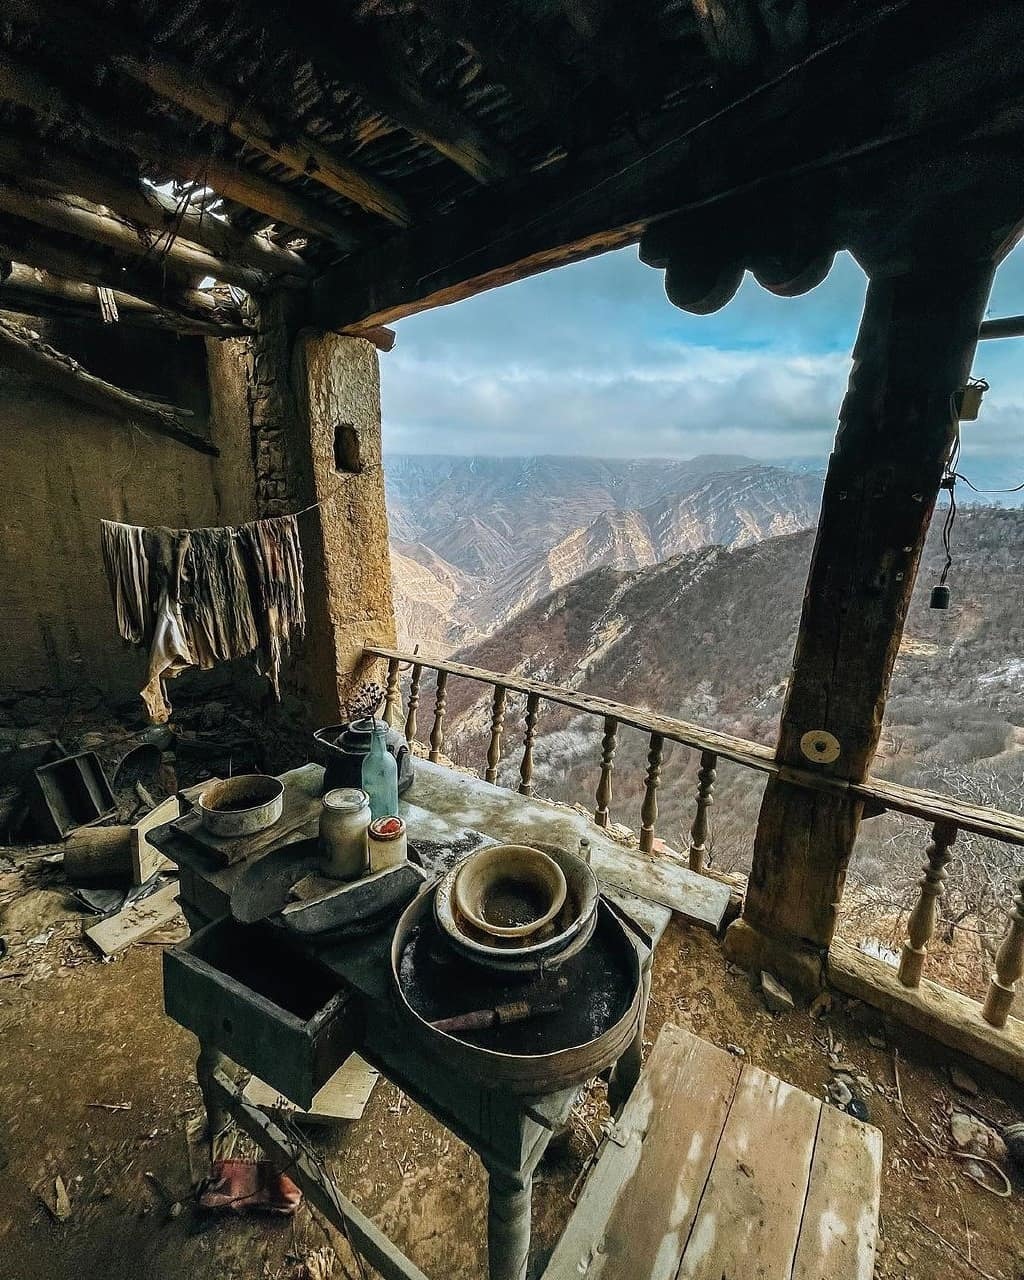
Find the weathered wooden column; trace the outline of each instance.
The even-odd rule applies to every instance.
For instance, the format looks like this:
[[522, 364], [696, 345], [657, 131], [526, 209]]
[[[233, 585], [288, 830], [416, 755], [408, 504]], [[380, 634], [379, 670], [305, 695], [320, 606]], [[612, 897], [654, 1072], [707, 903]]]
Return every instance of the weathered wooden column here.
[[[828, 470], [777, 751], [779, 764], [841, 782], [864, 778], [876, 751], [887, 691], [925, 538], [956, 428], [954, 397], [967, 378], [994, 269], [992, 258], [930, 256], [909, 269], [871, 279], [854, 353], [853, 366]], [[834, 933], [847, 867], [862, 814], [862, 804], [840, 790], [810, 790], [779, 777], [770, 779], [762, 803], [743, 915], [726, 934], [726, 951], [732, 961], [752, 969], [766, 968], [808, 990], [821, 984], [824, 955]]]
[[282, 672], [283, 700], [278, 727], [302, 729], [337, 722], [346, 699], [368, 672], [362, 658], [363, 645], [393, 646], [395, 638], [382, 464], [378, 356], [367, 340], [301, 329], [301, 301], [292, 294], [276, 293], [264, 295], [254, 307], [256, 326], [252, 339], [208, 344], [213, 386], [224, 402], [220, 410], [248, 414], [258, 516], [274, 516], [300, 511], [299, 526], [304, 561], [307, 634], [300, 651], [287, 661]]

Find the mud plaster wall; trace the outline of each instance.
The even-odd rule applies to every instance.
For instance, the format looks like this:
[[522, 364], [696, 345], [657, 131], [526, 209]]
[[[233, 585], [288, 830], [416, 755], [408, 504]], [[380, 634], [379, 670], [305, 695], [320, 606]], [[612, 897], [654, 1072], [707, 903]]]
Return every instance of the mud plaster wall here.
[[[102, 566], [98, 517], [105, 516], [141, 524], [194, 525], [239, 522], [255, 515], [253, 469], [247, 420], [234, 406], [228, 359], [212, 360], [207, 385], [201, 344], [181, 360], [167, 346], [179, 341], [167, 335], [132, 334], [120, 359], [122, 385], [145, 390], [159, 386], [165, 397], [190, 407], [209, 404], [209, 435], [222, 451], [217, 460], [150, 432], [143, 434], [120, 421], [50, 391], [24, 377], [0, 368], [0, 465], [4, 497], [0, 521], [0, 694], [64, 690], [70, 695], [93, 686], [110, 699], [131, 698], [140, 688], [143, 657], [120, 642]], [[75, 349], [52, 330], [44, 335], [60, 349]], [[126, 341], [127, 330], [115, 329], [108, 341]], [[194, 419], [197, 431], [207, 430], [205, 411]], [[241, 342], [209, 345], [233, 347], [236, 367]]]

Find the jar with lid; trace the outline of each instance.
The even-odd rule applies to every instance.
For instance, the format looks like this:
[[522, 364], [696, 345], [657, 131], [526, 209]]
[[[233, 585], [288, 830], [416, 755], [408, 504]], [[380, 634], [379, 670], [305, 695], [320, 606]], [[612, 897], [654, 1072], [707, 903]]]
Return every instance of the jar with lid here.
[[369, 867], [371, 874], [397, 865], [408, 859], [406, 823], [396, 816], [373, 819], [369, 828]]
[[366, 874], [368, 865], [368, 829], [371, 819], [369, 798], [365, 792], [356, 788], [339, 788], [328, 791], [324, 796], [319, 828], [320, 840], [321, 865], [325, 875], [344, 880], [355, 880]]

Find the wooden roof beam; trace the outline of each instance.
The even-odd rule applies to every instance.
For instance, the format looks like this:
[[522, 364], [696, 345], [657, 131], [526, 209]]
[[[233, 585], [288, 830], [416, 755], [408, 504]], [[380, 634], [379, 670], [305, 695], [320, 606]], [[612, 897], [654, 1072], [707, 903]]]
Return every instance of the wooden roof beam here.
[[[984, 139], [1019, 127], [1018, 9], [1015, 0], [991, 0], [982, 23], [966, 9], [950, 24], [922, 28], [915, 7], [898, 10], [847, 37], [700, 122], [668, 114], [642, 145], [627, 137], [580, 153], [557, 172], [540, 173], [496, 193], [476, 192], [453, 213], [421, 225], [382, 246], [355, 254], [313, 284], [314, 322], [330, 328], [382, 324], [638, 239], [645, 227], [675, 212], [743, 201], [748, 220], [772, 214], [773, 183], [790, 190], [795, 177], [818, 174], [825, 185], [855, 168], [861, 179], [843, 190], [876, 207], [886, 199], [869, 181], [873, 168], [921, 154], [923, 146], [973, 149]], [[777, 287], [802, 287], [802, 282], [777, 279]], [[779, 207], [778, 217], [789, 218], [793, 210]], [[863, 66], [872, 65], [874, 75], [865, 79]], [[967, 60], [972, 76], [961, 73]]]
[[208, 455], [219, 456], [219, 451], [213, 443], [189, 429], [185, 424], [189, 411], [139, 397], [89, 373], [71, 357], [57, 351], [30, 330], [0, 318], [0, 361], [59, 392], [128, 422], [147, 427]]
[[269, 278], [254, 269], [216, 257], [207, 250], [175, 238], [161, 241], [117, 218], [66, 196], [50, 196], [33, 192], [22, 184], [16, 186], [0, 177], [0, 212], [21, 218], [43, 227], [113, 249], [127, 257], [160, 264], [182, 279], [191, 278], [193, 282], [206, 276], [235, 284], [249, 291], [259, 290], [267, 284]]
[[362, 208], [400, 226], [408, 226], [412, 216], [402, 196], [388, 184], [336, 155], [312, 137], [296, 136], [294, 128], [273, 120], [244, 96], [234, 94], [200, 78], [196, 69], [156, 57], [140, 37], [120, 31], [59, 0], [8, 0], [9, 17], [62, 32], [62, 38], [97, 60], [111, 64], [125, 75], [186, 112], [219, 127], [252, 148], [352, 201]]
[[104, 170], [91, 162], [86, 163], [70, 149], [0, 132], [0, 170], [55, 194], [74, 194], [104, 208], [133, 225], [156, 233], [165, 245], [172, 239], [187, 241], [228, 262], [254, 269], [284, 286], [308, 280], [313, 270], [298, 253], [280, 247], [264, 236], [246, 234], [221, 217], [193, 207], [137, 180], [133, 175]]
[[[312, 6], [302, 0], [290, 8], [287, 17], [287, 42], [318, 69], [361, 98], [366, 104], [442, 155], [483, 185], [493, 184], [513, 174], [519, 166], [507, 148], [460, 111], [435, 98], [419, 82], [403, 58], [380, 47], [370, 32], [346, 20], [339, 12], [339, 6]], [[282, 17], [278, 0], [244, 0], [247, 7], [275, 40], [280, 38]]]
[[125, 124], [119, 117], [95, 110], [68, 96], [59, 84], [22, 62], [0, 53], [0, 98], [24, 107], [46, 123], [56, 118], [69, 126], [86, 131], [100, 141], [128, 152], [162, 173], [174, 173], [180, 180], [196, 183], [286, 225], [329, 241], [341, 251], [353, 250], [360, 243], [346, 220], [328, 206], [247, 169], [239, 162], [181, 146], [150, 131]]
[[[19, 263], [7, 265], [7, 274], [0, 279], [0, 311], [8, 311], [31, 317], [102, 323], [96, 285], [68, 279]], [[231, 336], [239, 331], [236, 327], [226, 327], [213, 321], [186, 320], [151, 303], [119, 291], [112, 291], [120, 323], [158, 329], [177, 334], [219, 337]]]
[[219, 327], [223, 336], [239, 336], [249, 332], [237, 307], [219, 302], [210, 293], [166, 281], [158, 264], [128, 266], [111, 255], [86, 248], [71, 247], [49, 233], [30, 225], [3, 220], [0, 224], [0, 258], [23, 263], [71, 280], [83, 281], [129, 294], [181, 319]]
[[980, 340], [1019, 337], [1024, 337], [1024, 316], [1010, 316], [1008, 317], [994, 318], [981, 323], [979, 335]]
[[449, 38], [465, 42], [477, 53], [492, 78], [507, 87], [522, 108], [548, 126], [553, 122], [561, 142], [571, 141], [577, 131], [582, 86], [575, 83], [553, 48], [549, 24], [540, 25], [521, 13], [518, 22], [512, 20], [516, 12], [513, 6], [490, 7], [475, 0], [417, 0], [417, 7]]

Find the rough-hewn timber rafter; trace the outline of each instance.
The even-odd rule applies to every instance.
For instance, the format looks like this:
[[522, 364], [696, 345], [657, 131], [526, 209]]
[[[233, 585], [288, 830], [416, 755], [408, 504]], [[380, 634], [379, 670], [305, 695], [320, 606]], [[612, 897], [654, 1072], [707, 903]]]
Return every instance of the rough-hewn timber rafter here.
[[412, 218], [403, 197], [386, 183], [337, 156], [313, 138], [296, 134], [294, 130], [268, 117], [262, 109], [200, 77], [196, 71], [165, 58], [158, 58], [137, 36], [93, 19], [80, 8], [55, 0], [10, 0], [10, 8], [16, 19], [62, 32], [62, 39], [81, 48], [89, 57], [114, 64], [122, 73], [183, 110], [224, 129], [249, 146], [299, 174], [305, 175], [366, 209], [404, 227]]
[[91, 108], [65, 93], [59, 84], [22, 62], [0, 53], [0, 99], [23, 106], [44, 121], [58, 119], [72, 127], [85, 130], [99, 140], [134, 155], [157, 172], [174, 174], [183, 181], [196, 183], [285, 225], [324, 238], [342, 250], [351, 250], [359, 243], [347, 221], [328, 206], [253, 172], [234, 160], [196, 151], [156, 134]]
[[22, 183], [16, 186], [0, 177], [0, 212], [22, 218], [43, 227], [113, 249], [129, 258], [136, 257], [146, 261], [159, 261], [171, 270], [199, 279], [207, 275], [254, 292], [265, 286], [268, 278], [258, 271], [218, 257], [186, 241], [172, 238], [165, 241], [71, 197], [38, 194]]
[[105, 208], [131, 225], [155, 232], [163, 245], [172, 238], [200, 246], [221, 259], [257, 270], [284, 286], [308, 280], [313, 271], [299, 254], [274, 244], [267, 237], [244, 233], [208, 210], [198, 211], [128, 174], [106, 171], [93, 162], [85, 163], [73, 150], [6, 133], [0, 133], [0, 171], [54, 194], [72, 193]]
[[219, 325], [225, 337], [247, 333], [238, 307], [220, 302], [204, 291], [166, 283], [157, 262], [146, 268], [120, 263], [110, 255], [71, 247], [47, 232], [25, 224], [2, 221], [0, 225], [0, 258], [23, 263], [71, 280], [82, 281], [130, 294], [184, 320]]
[[[390, 57], [369, 35], [341, 17], [336, 6], [315, 6], [308, 0], [297, 0], [288, 13], [288, 42], [324, 72], [358, 95], [365, 103], [444, 156], [479, 182], [490, 185], [512, 174], [517, 168], [515, 159], [502, 144], [462, 113], [435, 98], [416, 79], [400, 57]], [[277, 0], [246, 0], [247, 5], [274, 37], [280, 28], [281, 13]]]
[[[37, 318], [62, 319], [99, 324], [102, 320], [96, 285], [68, 279], [18, 262], [0, 269], [0, 310]], [[117, 310], [119, 323], [157, 329], [172, 333], [218, 337], [236, 336], [243, 331], [236, 325], [226, 325], [214, 321], [188, 320], [126, 293], [111, 290]]]
[[220, 452], [213, 443], [192, 431], [184, 423], [190, 412], [139, 397], [89, 373], [72, 358], [57, 351], [30, 330], [0, 318], [0, 361], [42, 383], [91, 406], [174, 439], [198, 451], [215, 456]]

